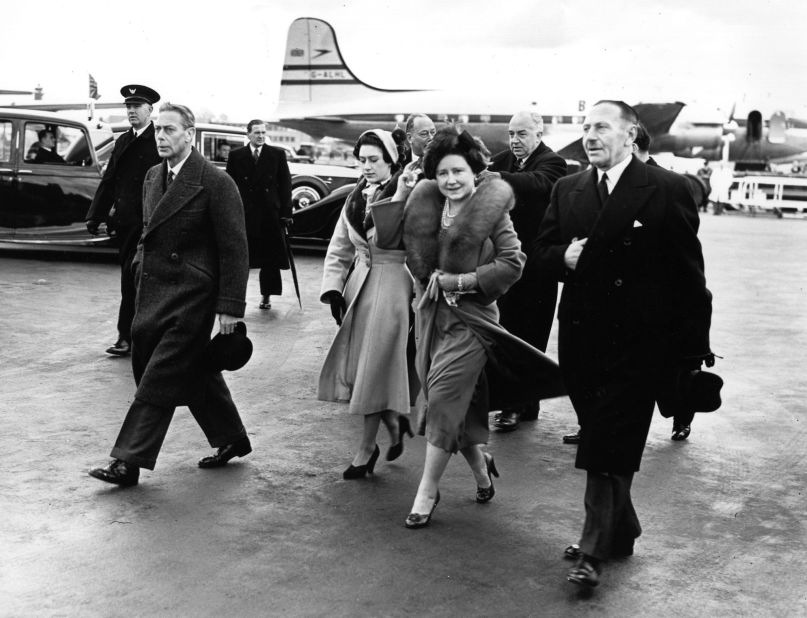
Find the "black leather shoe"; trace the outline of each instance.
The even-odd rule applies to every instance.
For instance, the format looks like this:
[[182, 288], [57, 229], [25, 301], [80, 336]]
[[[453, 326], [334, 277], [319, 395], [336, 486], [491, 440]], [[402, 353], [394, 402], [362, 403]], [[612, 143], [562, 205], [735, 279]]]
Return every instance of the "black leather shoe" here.
[[130, 343], [124, 339], [120, 338], [110, 347], [106, 349], [106, 353], [111, 355], [118, 356], [129, 356], [131, 349]]
[[571, 544], [565, 548], [564, 553], [564, 558], [568, 559], [577, 560], [581, 558], [583, 554], [578, 544]]
[[580, 432], [579, 430], [576, 432], [571, 434], [567, 434], [563, 436], [562, 440], [564, 444], [579, 444], [581, 440]]
[[493, 456], [487, 453], [484, 453], [484, 457], [486, 462], [486, 467], [488, 475], [490, 479], [490, 486], [485, 488], [477, 486], [476, 499], [476, 503], [485, 503], [490, 501], [495, 495], [495, 491], [492, 479], [494, 477], [499, 478], [499, 474], [496, 468]]
[[593, 588], [599, 584], [599, 565], [591, 558], [583, 554], [574, 567], [567, 572], [567, 580], [576, 584]]
[[501, 432], [506, 432], [515, 431], [518, 427], [521, 417], [521, 411], [518, 409], [512, 408], [514, 409], [507, 409], [502, 411], [494, 421], [494, 426]]
[[691, 425], [682, 425], [674, 424], [672, 433], [671, 440], [676, 441], [682, 441], [687, 439], [690, 434], [691, 430]]
[[398, 438], [398, 442], [389, 448], [386, 455], [386, 461], [393, 461], [399, 457], [403, 453], [404, 447], [403, 439], [404, 435], [409, 435], [410, 439], [414, 437], [408, 418], [403, 415], [399, 415], [398, 421], [399, 423]]
[[348, 480], [353, 480], [362, 478], [367, 474], [372, 474], [377, 460], [380, 454], [380, 450], [377, 444], [370, 458], [367, 463], [359, 466], [354, 466], [351, 464], [343, 473], [343, 479]]
[[251, 444], [246, 436], [236, 442], [219, 448], [215, 455], [205, 457], [199, 460], [198, 465], [201, 468], [211, 468], [222, 467], [235, 457], [242, 457], [248, 454], [252, 451]]
[[138, 484], [140, 467], [133, 464], [129, 464], [119, 459], [114, 459], [110, 464], [105, 467], [93, 468], [87, 473], [91, 476], [102, 481], [123, 486], [133, 486]]
[[411, 529], [416, 529], [428, 526], [435, 509], [440, 500], [440, 492], [438, 491], [431, 509], [428, 514], [410, 513], [406, 518], [405, 523], [405, 527]]

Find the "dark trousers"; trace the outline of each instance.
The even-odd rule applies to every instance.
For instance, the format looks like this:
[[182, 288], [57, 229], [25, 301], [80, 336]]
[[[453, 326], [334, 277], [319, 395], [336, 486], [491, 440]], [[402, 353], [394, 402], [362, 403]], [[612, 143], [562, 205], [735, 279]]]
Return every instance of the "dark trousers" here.
[[282, 280], [280, 270], [277, 266], [267, 266], [260, 268], [259, 277], [260, 292], [262, 296], [277, 295], [282, 295]]
[[[110, 456], [153, 471], [160, 450], [168, 430], [175, 408], [157, 405], [135, 398], [129, 409]], [[193, 403], [188, 406], [211, 446], [217, 448], [230, 444], [246, 436], [246, 432], [228, 388], [221, 373], [211, 374], [205, 385], [204, 393]]]
[[586, 514], [582, 537], [579, 544], [582, 552], [599, 560], [606, 560], [611, 556], [612, 550], [632, 547], [634, 539], [641, 535], [641, 526], [631, 500], [630, 489], [634, 473], [619, 474], [594, 472], [588, 471], [584, 502]]
[[121, 268], [121, 277], [120, 282], [121, 298], [117, 326], [119, 338], [131, 343], [131, 326], [135, 311], [136, 290], [134, 276], [131, 269], [138, 242], [142, 232], [142, 226], [121, 226], [116, 229], [119, 246], [119, 261]]

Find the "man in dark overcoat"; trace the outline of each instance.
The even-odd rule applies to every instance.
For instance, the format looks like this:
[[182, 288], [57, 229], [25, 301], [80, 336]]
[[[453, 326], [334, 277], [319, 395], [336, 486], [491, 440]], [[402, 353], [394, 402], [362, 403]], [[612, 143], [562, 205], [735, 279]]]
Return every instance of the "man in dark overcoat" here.
[[601, 101], [592, 108], [584, 123], [584, 146], [593, 168], [557, 181], [529, 267], [549, 270], [564, 284], [559, 307], [559, 361], [564, 380], [581, 427], [576, 466], [587, 471], [585, 521], [579, 547], [570, 546], [579, 561], [567, 576], [570, 581], [591, 586], [597, 585], [602, 563], [611, 557], [631, 555], [641, 528], [630, 498], [631, 481], [640, 463], [656, 401], [669, 378], [697, 367], [710, 354], [709, 333], [711, 297], [706, 288], [702, 250], [688, 214], [694, 205], [683, 177], [658, 167], [648, 166], [632, 156], [637, 119], [634, 109], [620, 101]]
[[282, 295], [282, 282], [280, 270], [289, 268], [285, 242], [285, 227], [291, 223], [292, 212], [291, 197], [291, 178], [284, 150], [266, 144], [266, 126], [264, 121], [255, 119], [248, 122], [247, 129], [249, 144], [230, 153], [226, 168], [227, 173], [235, 180], [243, 203], [249, 247], [250, 268], [260, 268], [259, 279], [260, 291], [262, 298], [259, 307], [263, 309], [271, 309], [270, 295]]
[[[515, 205], [510, 215], [524, 252], [530, 255], [555, 182], [566, 173], [567, 165], [563, 159], [542, 142], [543, 120], [539, 113], [522, 110], [512, 117], [508, 127], [510, 149], [499, 153], [493, 157], [489, 170], [481, 173], [482, 178], [501, 178], [510, 184], [516, 197]], [[558, 284], [556, 278], [546, 275], [540, 268], [527, 273], [499, 299], [500, 323], [506, 329], [542, 352], [546, 350], [555, 310]], [[536, 401], [522, 406], [505, 409], [495, 416], [494, 425], [502, 431], [516, 430], [520, 421], [536, 420], [541, 402]]]
[[212, 446], [219, 448], [215, 455], [201, 459], [199, 467], [216, 467], [251, 451], [249, 439], [221, 372], [208, 370], [204, 354], [217, 315], [220, 334], [232, 334], [239, 317], [243, 317], [248, 276], [248, 251], [241, 203], [236, 186], [226, 174], [192, 148], [195, 135], [195, 118], [187, 107], [165, 103], [161, 108], [156, 128], [158, 151], [165, 162], [148, 170], [144, 185], [143, 232], [133, 264], [137, 286], [136, 312], [132, 328], [133, 345], [132, 362], [137, 390], [111, 454], [114, 459], [107, 467], [90, 470], [90, 476], [123, 486], [137, 484], [141, 467], [153, 469], [176, 406], [187, 405]]
[[118, 337], [116, 342], [106, 350], [109, 355], [126, 356], [130, 353], [131, 341], [131, 326], [134, 315], [135, 299], [135, 285], [131, 265], [142, 230], [142, 203], [143, 183], [147, 170], [161, 161], [158, 155], [153, 124], [150, 119], [154, 103], [159, 102], [160, 95], [149, 87], [133, 84], [122, 87], [121, 92], [125, 99], [128, 120], [132, 128], [119, 137], [116, 141], [106, 169], [86, 216], [86, 224], [89, 231], [95, 235], [101, 223], [107, 221], [115, 234], [121, 271], [121, 299], [117, 323]]

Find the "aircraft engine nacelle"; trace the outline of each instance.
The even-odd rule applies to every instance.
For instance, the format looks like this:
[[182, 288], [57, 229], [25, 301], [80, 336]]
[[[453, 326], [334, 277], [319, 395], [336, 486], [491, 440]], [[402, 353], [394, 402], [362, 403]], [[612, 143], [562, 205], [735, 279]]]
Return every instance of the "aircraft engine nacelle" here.
[[760, 112], [755, 109], [748, 114], [746, 128], [746, 143], [758, 142], [761, 140], [762, 134], [762, 116]]

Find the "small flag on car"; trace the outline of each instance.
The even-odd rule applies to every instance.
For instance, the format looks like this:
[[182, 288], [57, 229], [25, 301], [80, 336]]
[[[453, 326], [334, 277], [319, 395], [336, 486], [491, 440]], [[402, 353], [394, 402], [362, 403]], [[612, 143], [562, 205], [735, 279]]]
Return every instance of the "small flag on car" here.
[[100, 98], [100, 94], [98, 92], [98, 87], [97, 82], [93, 76], [89, 73], [89, 97], [92, 99], [97, 100]]

